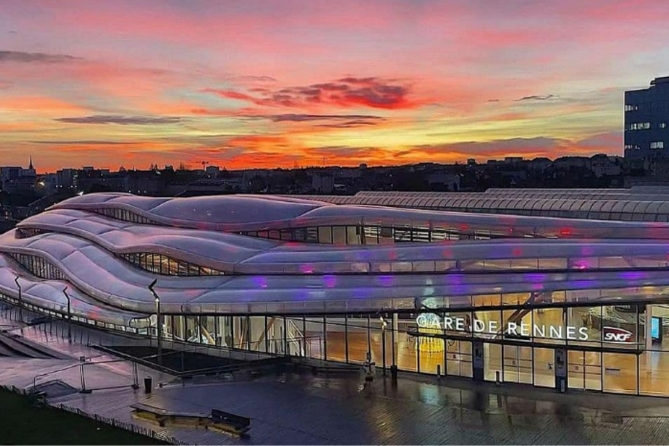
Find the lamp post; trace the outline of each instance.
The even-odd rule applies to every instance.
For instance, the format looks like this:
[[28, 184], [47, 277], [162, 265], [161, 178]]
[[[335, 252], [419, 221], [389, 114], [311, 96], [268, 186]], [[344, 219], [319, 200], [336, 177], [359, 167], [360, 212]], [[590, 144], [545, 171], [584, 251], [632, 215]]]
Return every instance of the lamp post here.
[[382, 351], [383, 375], [385, 378], [386, 374], [386, 330], [387, 324], [382, 315], [380, 319], [382, 330]]
[[63, 290], [63, 294], [64, 294], [67, 300], [68, 323], [68, 343], [72, 343], [71, 332], [71, 317], [72, 319], [71, 310], [71, 301], [70, 297], [67, 292], [68, 288], [69, 287], [65, 287]]
[[160, 298], [154, 289], [158, 279], [154, 279], [148, 287], [154, 298], [155, 302], [156, 313], [157, 319], [157, 361], [158, 365], [162, 365], [162, 320], [160, 308]]
[[19, 313], [19, 318], [21, 323], [23, 323], [22, 310], [23, 305], [22, 298], [22, 288], [19, 282], [19, 278], [20, 278], [17, 274], [14, 280], [17, 286], [18, 290]]

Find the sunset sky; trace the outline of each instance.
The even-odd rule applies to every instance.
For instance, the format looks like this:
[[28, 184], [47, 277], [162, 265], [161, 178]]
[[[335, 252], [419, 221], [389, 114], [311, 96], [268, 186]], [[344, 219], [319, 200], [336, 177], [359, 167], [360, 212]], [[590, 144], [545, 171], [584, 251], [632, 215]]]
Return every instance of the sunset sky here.
[[1, 0], [0, 5], [0, 160], [2, 165], [25, 165], [32, 154], [39, 172], [82, 166], [147, 168], [151, 163], [196, 166], [203, 160], [229, 169], [323, 165], [384, 165], [431, 161], [448, 162], [516, 156], [622, 154], [623, 90], [646, 87], [654, 77], [669, 75], [669, 3], [663, 1], [567, 0], [401, 0], [375, 1], [313, 0], [63, 1]]

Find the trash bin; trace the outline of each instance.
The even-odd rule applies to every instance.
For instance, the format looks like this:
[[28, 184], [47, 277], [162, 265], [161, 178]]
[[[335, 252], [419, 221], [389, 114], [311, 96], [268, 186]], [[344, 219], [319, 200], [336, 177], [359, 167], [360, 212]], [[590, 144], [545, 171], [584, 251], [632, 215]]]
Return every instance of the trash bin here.
[[144, 379], [144, 383], [145, 391], [146, 394], [150, 394], [152, 391], [152, 378], [149, 376]]

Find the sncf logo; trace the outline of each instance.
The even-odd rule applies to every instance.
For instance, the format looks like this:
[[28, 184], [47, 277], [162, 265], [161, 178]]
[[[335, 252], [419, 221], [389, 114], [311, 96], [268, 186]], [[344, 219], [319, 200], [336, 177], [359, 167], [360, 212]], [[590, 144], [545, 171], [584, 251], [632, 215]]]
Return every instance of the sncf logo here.
[[620, 342], [622, 343], [627, 342], [631, 342], [633, 337], [633, 333], [627, 330], [621, 328], [613, 327], [604, 327], [604, 341], [613, 342]]

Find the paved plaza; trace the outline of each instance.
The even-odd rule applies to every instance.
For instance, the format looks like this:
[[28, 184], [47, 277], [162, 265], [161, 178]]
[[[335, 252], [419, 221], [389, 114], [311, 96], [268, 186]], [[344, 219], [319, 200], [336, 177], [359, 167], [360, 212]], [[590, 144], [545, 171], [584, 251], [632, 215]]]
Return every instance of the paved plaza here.
[[[23, 329], [23, 336], [29, 341], [49, 348], [73, 359], [39, 359], [8, 357], [0, 358], [0, 384], [29, 389], [35, 376], [55, 372], [37, 380], [38, 385], [56, 380], [77, 390], [81, 385], [81, 374], [77, 363], [80, 356], [93, 357], [85, 372], [86, 385], [93, 393], [55, 392], [49, 401], [152, 428], [186, 443], [201, 444], [442, 444], [450, 443], [541, 444], [629, 444], [633, 443], [666, 444], [669, 433], [669, 399], [585, 393], [558, 394], [550, 390], [508, 385], [498, 387], [490, 383], [478, 385], [468, 380], [401, 375], [396, 387], [389, 378], [378, 376], [371, 385], [364, 389], [359, 375], [326, 377], [298, 374], [265, 376], [257, 379], [241, 378], [231, 381], [221, 379], [195, 380], [184, 385], [170, 376], [140, 367], [138, 371], [140, 379], [150, 375], [156, 383], [164, 384], [150, 395], [130, 387], [133, 381], [133, 366], [126, 361], [112, 362], [114, 358], [77, 342], [70, 344], [63, 338], [61, 328], [51, 329], [40, 326]], [[130, 405], [138, 402], [184, 412], [208, 412], [214, 408], [251, 418], [250, 438], [241, 439], [210, 431], [181, 428], [163, 428], [133, 419], [130, 413]], [[85, 328], [75, 327], [74, 339], [91, 338]], [[22, 333], [4, 318], [0, 324], [11, 333]]]

